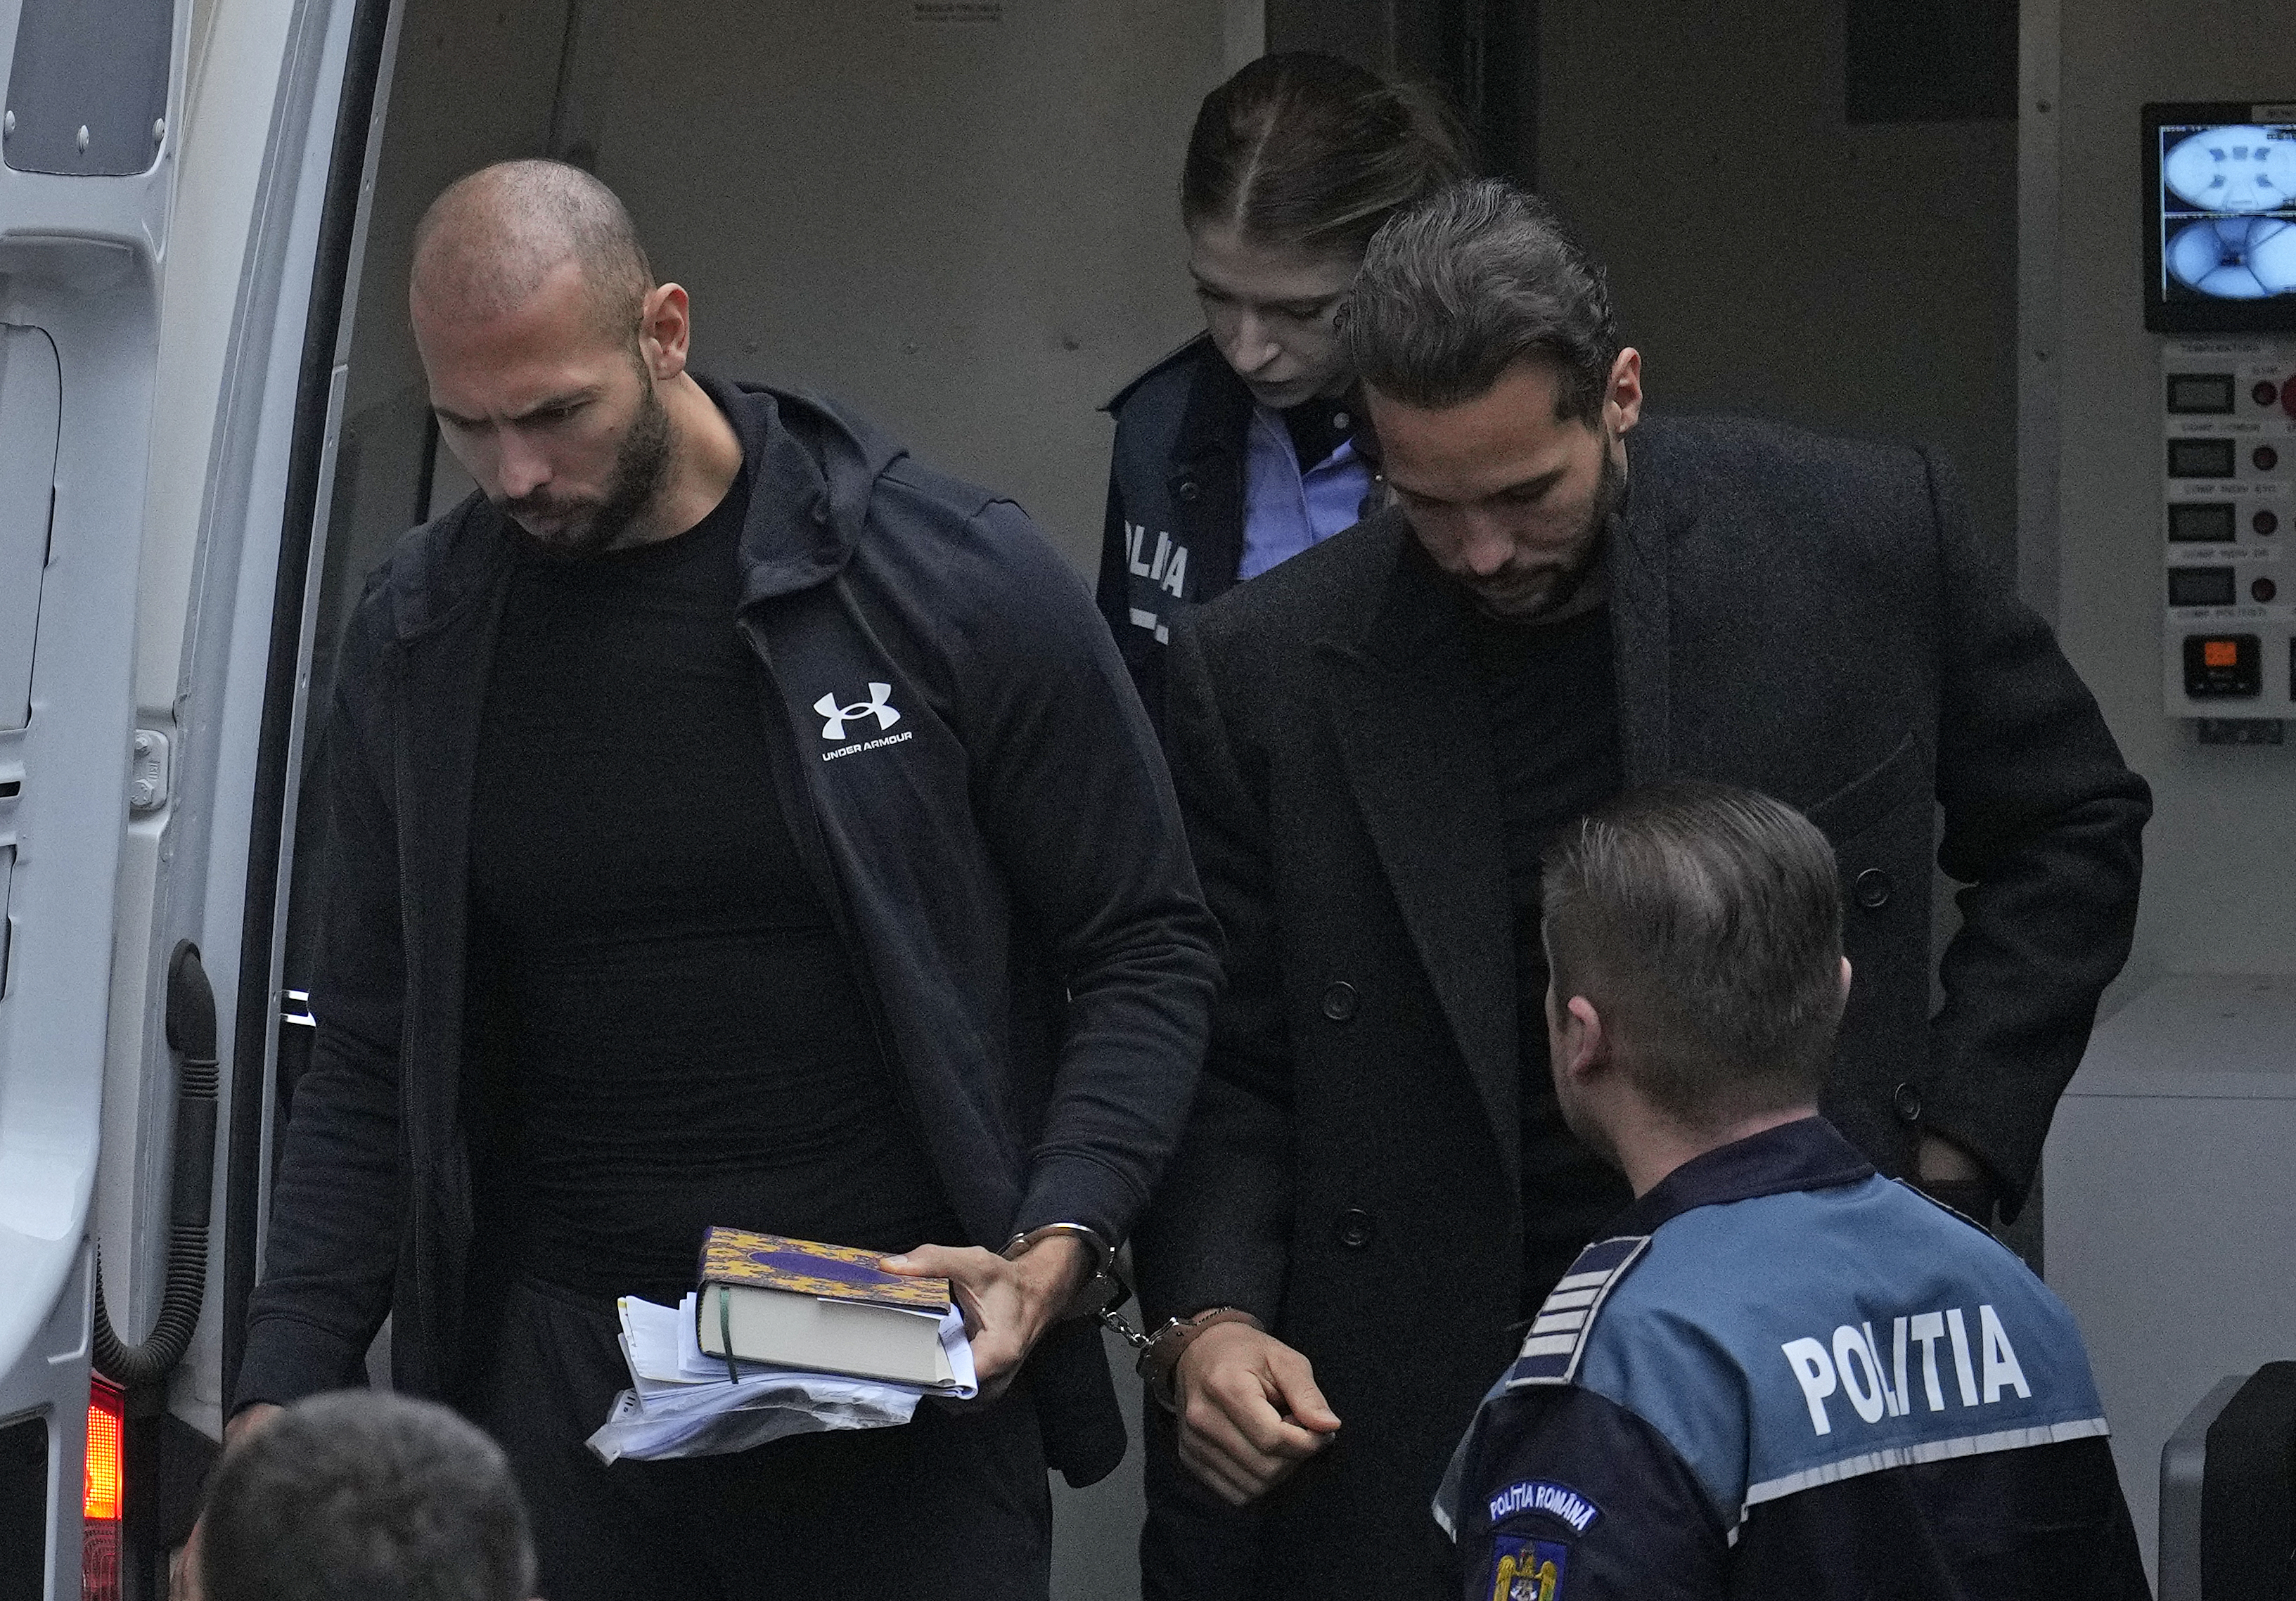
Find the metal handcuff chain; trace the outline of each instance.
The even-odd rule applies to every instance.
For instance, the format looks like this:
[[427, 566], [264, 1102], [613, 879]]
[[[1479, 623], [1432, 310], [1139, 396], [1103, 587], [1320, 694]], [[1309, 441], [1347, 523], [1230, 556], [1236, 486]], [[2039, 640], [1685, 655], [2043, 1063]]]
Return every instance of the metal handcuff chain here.
[[[1135, 1369], [1158, 1401], [1168, 1411], [1177, 1408], [1171, 1378], [1180, 1353], [1194, 1335], [1220, 1322], [1241, 1321], [1259, 1326], [1258, 1320], [1238, 1309], [1224, 1306], [1208, 1308], [1188, 1318], [1172, 1317], [1152, 1331], [1144, 1332], [1120, 1314], [1135, 1293], [1112, 1251], [1108, 1250], [1097, 1233], [1078, 1225], [1055, 1224], [1013, 1236], [1002, 1253], [1010, 1260], [1021, 1254], [1046, 1236], [1063, 1233], [1076, 1235], [1094, 1249], [1096, 1261], [1093, 1275], [1070, 1303], [1072, 1308], [1089, 1302], [1088, 1310], [1069, 1310], [1067, 1318], [1093, 1317], [1102, 1327], [1119, 1337], [1135, 1355]], [[1176, 1340], [1179, 1342], [1168, 1361], [1158, 1359]]]

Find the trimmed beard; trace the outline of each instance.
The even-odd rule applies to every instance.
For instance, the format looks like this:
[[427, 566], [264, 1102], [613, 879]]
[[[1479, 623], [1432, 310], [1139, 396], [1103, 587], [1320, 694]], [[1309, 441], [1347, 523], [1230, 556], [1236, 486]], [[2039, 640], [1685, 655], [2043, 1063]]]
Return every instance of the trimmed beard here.
[[1589, 526], [1579, 559], [1558, 576], [1535, 617], [1548, 616], [1568, 606], [1601, 567], [1606, 553], [1611, 517], [1623, 510], [1627, 497], [1626, 475], [1606, 444], [1602, 455], [1596, 485], [1590, 509]]
[[[590, 560], [613, 547], [654, 498], [667, 473], [673, 450], [669, 418], [650, 374], [642, 374], [645, 380], [639, 412], [619, 445], [606, 494], [589, 520], [556, 538], [545, 539], [528, 534], [533, 544], [547, 555], [567, 561]], [[515, 521], [518, 511], [513, 504], [498, 501], [496, 506]]]

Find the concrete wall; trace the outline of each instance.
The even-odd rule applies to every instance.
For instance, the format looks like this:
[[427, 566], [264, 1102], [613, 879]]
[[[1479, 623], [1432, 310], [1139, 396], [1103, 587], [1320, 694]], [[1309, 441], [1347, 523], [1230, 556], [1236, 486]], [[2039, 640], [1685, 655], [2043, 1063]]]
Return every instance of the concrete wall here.
[[629, 199], [660, 271], [693, 291], [700, 362], [722, 372], [819, 387], [872, 414], [934, 464], [1017, 496], [1083, 569], [1097, 560], [1110, 427], [1096, 408], [1130, 376], [1201, 325], [1185, 276], [1177, 197], [1178, 167], [1196, 101], [1226, 72], [1224, 7], [1209, 0], [1004, 0], [997, 22], [921, 23], [910, 4], [754, 4], [754, 0], [632, 0], [613, 9], [611, 67], [567, 139], [594, 144], [598, 174]]
[[1837, 0], [1786, 0], [1763, 6], [1710, 6], [1693, 0], [1546, 0], [1541, 7], [1539, 184], [1608, 260], [1626, 338], [1642, 350], [1653, 407], [1761, 414], [1832, 431], [1919, 439], [1942, 447], [1965, 477], [1986, 532], [2008, 540], [2014, 506], [2014, 127], [2005, 122], [1847, 126], [1842, 116], [1841, 8]]
[[2157, 812], [2146, 838], [2146, 881], [2136, 954], [2112, 1002], [2162, 973], [2296, 972], [2296, 747], [2204, 747], [2161, 710], [2159, 338], [2142, 329], [2139, 108], [2145, 101], [2296, 98], [2296, 9], [2257, 0], [2115, 0], [2110, 4], [2054, 5], [2058, 83], [2050, 111], [2030, 93], [2022, 108], [2028, 140], [2057, 150], [2054, 168], [2030, 172], [2034, 216], [2056, 207], [2058, 241], [2046, 285], [2054, 290], [2055, 349], [2047, 360], [2026, 353], [2025, 388], [2053, 392], [2058, 438], [2034, 441], [2056, 471], [2056, 561], [2061, 639], [2099, 698], [2128, 759], [2154, 785]]

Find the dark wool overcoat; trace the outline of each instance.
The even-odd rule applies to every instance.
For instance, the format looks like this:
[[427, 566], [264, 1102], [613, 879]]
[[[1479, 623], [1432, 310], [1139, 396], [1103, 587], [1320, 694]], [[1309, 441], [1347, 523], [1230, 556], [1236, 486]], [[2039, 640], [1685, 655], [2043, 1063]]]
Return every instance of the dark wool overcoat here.
[[[1267, 1501], [1248, 1534], [1257, 1595], [1381, 1601], [1427, 1593], [1431, 1494], [1482, 1392], [1512, 1357], [1522, 1276], [1514, 940], [1494, 765], [1456, 599], [1394, 512], [1380, 513], [1195, 612], [1173, 634], [1166, 738], [1205, 892], [1228, 940], [1227, 983], [1188, 1136], [1136, 1243], [1147, 1311], [1158, 1318], [1221, 1304], [1246, 1308], [1308, 1358], [1343, 1426], [1335, 1442]], [[2081, 1056], [2099, 996], [2128, 952], [2150, 799], [2044, 623], [2014, 596], [2008, 564], [1981, 542], [1954, 480], [1922, 449], [1841, 441], [1749, 421], [1648, 419], [1626, 435], [1630, 497], [1606, 545], [1620, 735], [1628, 783], [1684, 776], [1758, 788], [1805, 809], [1836, 847], [1855, 977], [1824, 1111], [1885, 1172], [1904, 1173], [1930, 1129], [1980, 1156], [2014, 1209], [2029, 1187], [2056, 1098]], [[1168, 1458], [1152, 1464], [1148, 1561], [1219, 1545], [1218, 1517], [1195, 1529]], [[1932, 863], [1959, 883], [1960, 931], [1932, 960]]]

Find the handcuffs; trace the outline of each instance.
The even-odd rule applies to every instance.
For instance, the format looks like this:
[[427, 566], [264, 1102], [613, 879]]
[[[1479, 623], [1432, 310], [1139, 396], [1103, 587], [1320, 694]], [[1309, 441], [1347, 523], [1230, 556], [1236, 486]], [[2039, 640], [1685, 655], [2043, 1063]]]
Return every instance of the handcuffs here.
[[1078, 1223], [1054, 1223], [1015, 1235], [1000, 1253], [1011, 1260], [1049, 1236], [1066, 1234], [1082, 1241], [1094, 1252], [1094, 1273], [1061, 1314], [1062, 1320], [1090, 1316], [1136, 1353], [1136, 1370], [1155, 1400], [1169, 1412], [1177, 1408], [1172, 1377], [1185, 1349], [1205, 1331], [1222, 1323], [1241, 1322], [1259, 1329], [1259, 1319], [1245, 1310], [1229, 1306], [1210, 1307], [1186, 1318], [1172, 1317], [1151, 1333], [1143, 1333], [1119, 1314], [1133, 1293], [1118, 1268], [1115, 1251], [1096, 1231]]

